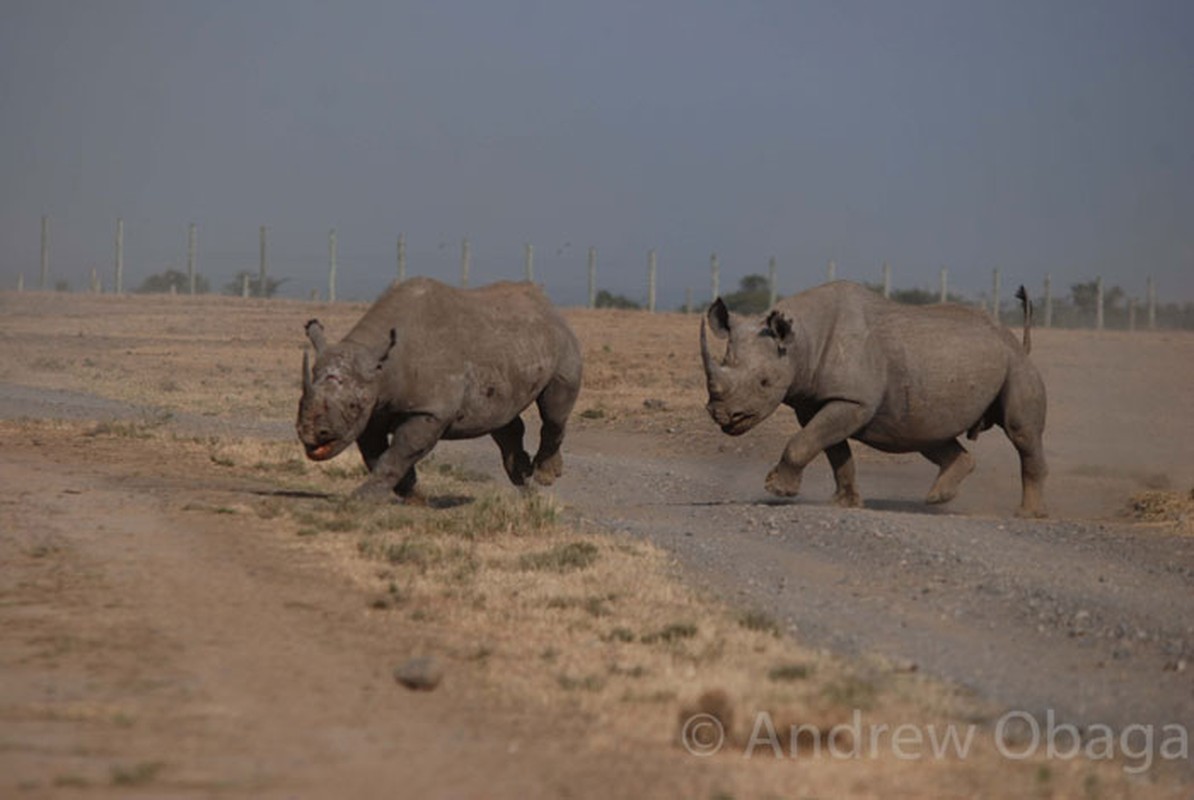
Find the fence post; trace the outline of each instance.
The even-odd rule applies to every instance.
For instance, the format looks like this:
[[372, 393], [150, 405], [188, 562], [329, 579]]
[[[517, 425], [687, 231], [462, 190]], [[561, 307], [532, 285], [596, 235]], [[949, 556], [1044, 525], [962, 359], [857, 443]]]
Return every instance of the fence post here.
[[99, 280], [97, 271], [95, 267], [92, 267], [90, 274], [90, 292], [93, 294], [99, 294]]
[[115, 246], [115, 283], [114, 288], [115, 294], [120, 295], [123, 289], [124, 234], [124, 224], [122, 218], [118, 218], [117, 223]]
[[685, 294], [684, 313], [691, 313], [693, 309], [692, 304], [692, 287], [686, 287]]
[[469, 281], [470, 263], [471, 257], [469, 240], [463, 237], [461, 247], [461, 287], [468, 287]]
[[1151, 331], [1156, 329], [1156, 296], [1154, 278], [1150, 275], [1147, 280], [1147, 305], [1148, 327]]
[[940, 268], [939, 283], [939, 303], [943, 304], [948, 302], [948, 271], [947, 267], [943, 266]]
[[1044, 281], [1044, 328], [1052, 328], [1053, 304], [1052, 297], [1051, 274], [1046, 274]]
[[49, 259], [49, 219], [48, 215], [42, 215], [41, 220], [41, 243], [40, 256], [39, 289], [43, 291], [47, 289], [48, 283]]
[[24, 289], [24, 274], [22, 273], [18, 275], [17, 287], [16, 291], [19, 293], [23, 293]]
[[1135, 331], [1136, 325], [1137, 301], [1135, 297], [1129, 298], [1128, 315], [1128, 331]]
[[266, 226], [262, 225], [259, 228], [259, 267], [257, 297], [265, 297], [266, 289], [267, 263], [267, 239]]
[[329, 229], [329, 266], [328, 289], [328, 302], [333, 304], [336, 300], [336, 282], [338, 265], [337, 236], [335, 228]]
[[247, 271], [242, 273], [241, 278], [242, 278], [241, 285], [241, 298], [248, 298], [250, 295], [250, 278]]
[[720, 296], [720, 272], [717, 254], [715, 252], [711, 254], [710, 262], [711, 278], [711, 303], [717, 300]]
[[588, 308], [595, 308], [596, 298], [596, 266], [597, 252], [595, 247], [591, 246], [588, 249]]
[[1000, 269], [997, 267], [993, 269], [992, 284], [992, 300], [991, 313], [995, 322], [999, 324], [1001, 316], [1000, 299], [1001, 280]]
[[836, 264], [835, 260], [831, 259], [828, 264], [827, 271], [827, 282], [833, 282], [836, 278]]
[[399, 234], [397, 241], [397, 281], [401, 282], [405, 280], [406, 272], [406, 247], [404, 234]]
[[656, 309], [656, 292], [657, 262], [655, 249], [650, 249], [648, 253], [648, 311], [654, 313]]
[[195, 223], [190, 223], [188, 229], [187, 260], [187, 269], [189, 288], [189, 294], [193, 296], [196, 292], [196, 274], [195, 270], [196, 262], [196, 238], [197, 232]]
[[883, 294], [884, 298], [890, 298], [891, 288], [891, 269], [889, 263], [885, 261], [883, 264]]
[[773, 307], [777, 300], [777, 261], [775, 256], [769, 257], [768, 268], [768, 281], [769, 295], [768, 308]]
[[1104, 326], [1104, 297], [1102, 276], [1096, 277], [1096, 330], [1103, 330]]
[[527, 282], [534, 282], [534, 246], [529, 242], [525, 244], [525, 252], [524, 275]]

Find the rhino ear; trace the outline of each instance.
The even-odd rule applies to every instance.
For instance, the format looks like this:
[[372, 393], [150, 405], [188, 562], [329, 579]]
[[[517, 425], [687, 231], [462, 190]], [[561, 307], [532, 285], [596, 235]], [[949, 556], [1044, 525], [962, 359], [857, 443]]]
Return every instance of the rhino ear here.
[[307, 336], [313, 345], [317, 356], [322, 353], [326, 345], [326, 341], [322, 325], [317, 319], [311, 319], [306, 324], [305, 328]]
[[716, 337], [720, 339], [725, 339], [729, 336], [730, 328], [730, 316], [729, 311], [723, 300], [719, 296], [710, 306], [706, 313], [706, 318], [711, 329]]
[[780, 343], [781, 349], [792, 341], [793, 329], [791, 320], [785, 315], [778, 311], [772, 311], [767, 318], [765, 324], [764, 332], [776, 339]]

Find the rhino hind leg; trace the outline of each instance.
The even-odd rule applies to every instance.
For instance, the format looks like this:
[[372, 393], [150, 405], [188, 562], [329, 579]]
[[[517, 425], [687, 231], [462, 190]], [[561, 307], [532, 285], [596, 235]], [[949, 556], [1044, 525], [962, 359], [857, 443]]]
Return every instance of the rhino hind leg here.
[[563, 460], [560, 450], [565, 433], [567, 420], [575, 402], [579, 390], [578, 381], [569, 381], [557, 376], [545, 388], [536, 401], [542, 422], [539, 446], [533, 461], [535, 482], [548, 487], [563, 473]]
[[1021, 462], [1022, 500], [1015, 514], [1020, 517], [1037, 518], [1046, 516], [1044, 500], [1044, 486], [1047, 470], [1042, 439], [1045, 424], [1046, 408], [1045, 388], [1038, 371], [1025, 359], [1012, 367], [999, 399], [1001, 410], [1001, 426], [1017, 451]]
[[1046, 516], [1044, 501], [1044, 484], [1047, 472], [1042, 439], [1045, 420], [1045, 397], [1043, 384], [1035, 370], [1021, 369], [1011, 374], [1003, 394], [1004, 430], [1017, 451], [1021, 461], [1022, 501], [1015, 514], [1020, 517], [1037, 518]]
[[1016, 516], [1030, 518], [1042, 518], [1047, 516], [1043, 496], [1044, 479], [1047, 471], [1043, 455], [1043, 448], [1039, 433], [1033, 443], [1030, 437], [1026, 437], [1026, 444], [1017, 444], [1018, 437], [1012, 440], [1018, 451], [1021, 459], [1022, 491], [1022, 501], [1016, 512]]
[[533, 470], [530, 458], [524, 448], [523, 443], [525, 431], [525, 425], [520, 417], [515, 417], [509, 424], [491, 433], [492, 437], [498, 445], [501, 452], [503, 466], [509, 478], [514, 485], [520, 487], [525, 485]]
[[922, 455], [939, 467], [939, 473], [925, 499], [925, 503], [934, 504], [946, 503], [955, 498], [961, 482], [976, 468], [974, 458], [955, 438], [922, 451]]

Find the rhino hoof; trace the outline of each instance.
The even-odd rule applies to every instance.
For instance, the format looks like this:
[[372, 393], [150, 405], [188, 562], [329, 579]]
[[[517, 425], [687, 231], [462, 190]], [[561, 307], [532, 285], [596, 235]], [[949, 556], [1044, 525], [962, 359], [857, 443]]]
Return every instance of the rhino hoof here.
[[525, 485], [528, 478], [532, 476], [533, 470], [530, 457], [524, 452], [504, 461], [504, 467], [511, 482], [514, 486], [521, 487]]
[[781, 465], [772, 469], [766, 478], [765, 485], [766, 490], [775, 495], [785, 497], [796, 496], [799, 492], [801, 481], [801, 473], [785, 468]]
[[562, 475], [563, 471], [563, 460], [559, 453], [536, 464], [534, 471], [534, 478], [537, 483], [543, 486], [549, 486], [553, 484], [556, 479]]
[[832, 501], [835, 506], [847, 508], [861, 508], [863, 505], [860, 495], [855, 491], [844, 492], [839, 490], [833, 496]]
[[1041, 519], [1047, 517], [1047, 512], [1042, 508], [1032, 508], [1018, 507], [1014, 515], [1019, 518], [1030, 519]]
[[427, 499], [421, 492], [414, 492], [400, 498], [402, 504], [419, 508], [428, 507], [429, 504]]
[[351, 495], [352, 500], [366, 503], [379, 504], [386, 504], [399, 502], [391, 487], [384, 484], [371, 481], [361, 485]]

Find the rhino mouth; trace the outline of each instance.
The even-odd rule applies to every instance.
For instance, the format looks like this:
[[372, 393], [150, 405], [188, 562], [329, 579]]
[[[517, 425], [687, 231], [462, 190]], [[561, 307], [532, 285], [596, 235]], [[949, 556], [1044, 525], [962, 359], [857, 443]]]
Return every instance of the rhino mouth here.
[[757, 416], [748, 412], [738, 412], [730, 417], [726, 423], [721, 426], [721, 430], [728, 435], [737, 436], [745, 433], [751, 429], [757, 424], [758, 420]]
[[341, 449], [338, 442], [334, 440], [316, 444], [306, 444], [305, 447], [306, 454], [309, 459], [315, 461], [320, 461], [330, 459], [339, 453]]

